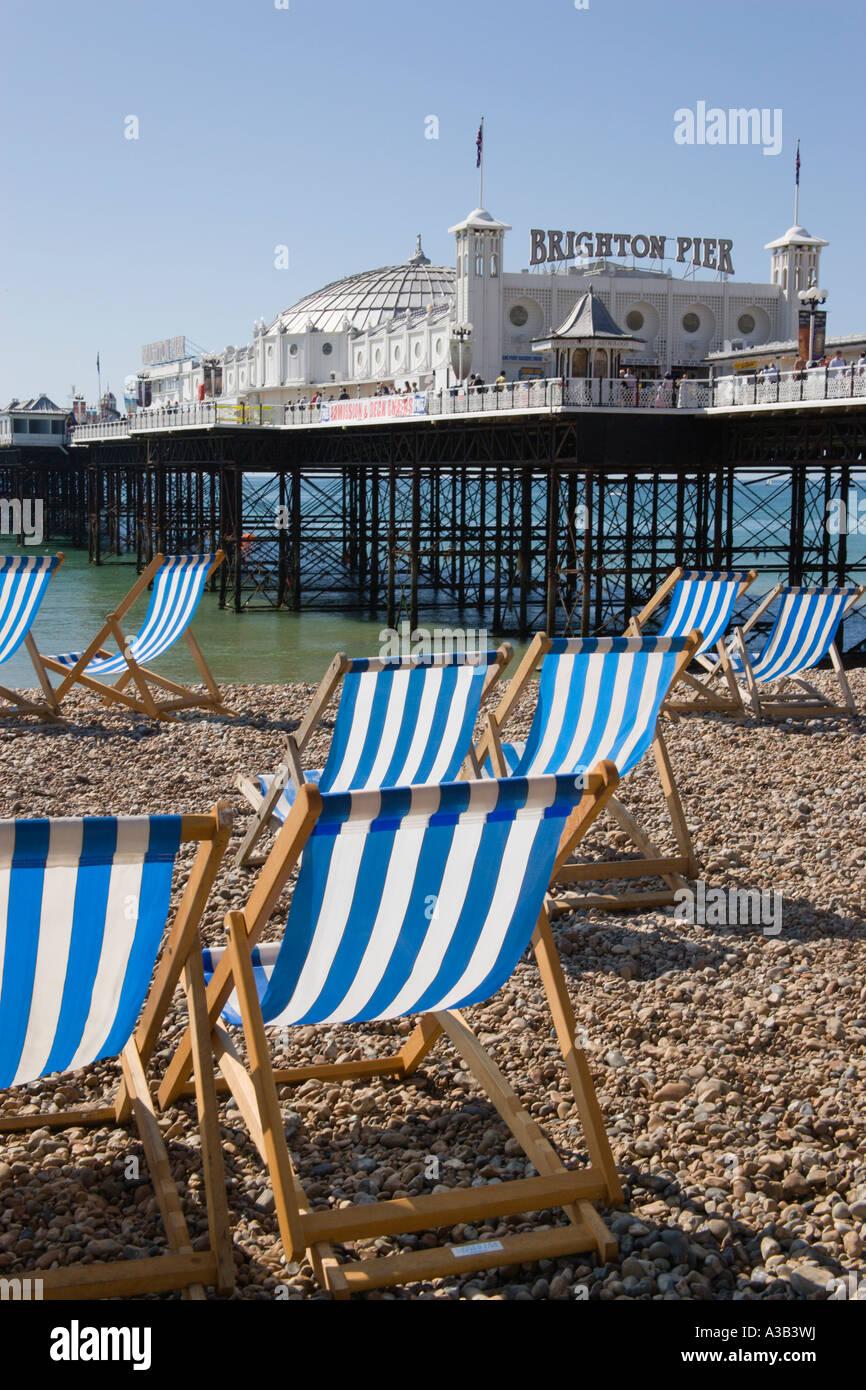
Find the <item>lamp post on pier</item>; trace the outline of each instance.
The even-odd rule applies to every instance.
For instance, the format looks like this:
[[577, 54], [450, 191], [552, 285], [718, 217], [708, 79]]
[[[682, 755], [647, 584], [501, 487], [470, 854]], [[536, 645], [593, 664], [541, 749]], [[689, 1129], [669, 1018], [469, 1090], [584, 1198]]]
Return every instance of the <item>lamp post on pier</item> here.
[[[463, 381], [471, 361], [471, 347], [469, 343], [473, 330], [472, 324], [468, 322], [462, 322], [455, 325], [452, 335], [451, 352], [452, 366], [459, 381]], [[468, 356], [464, 370], [464, 352], [468, 352]]]
[[809, 314], [809, 336], [808, 365], [814, 361], [814, 352], [816, 321], [816, 317], [819, 305], [825, 303], [827, 298], [827, 292], [812, 284], [807, 289], [798, 291], [798, 297]]

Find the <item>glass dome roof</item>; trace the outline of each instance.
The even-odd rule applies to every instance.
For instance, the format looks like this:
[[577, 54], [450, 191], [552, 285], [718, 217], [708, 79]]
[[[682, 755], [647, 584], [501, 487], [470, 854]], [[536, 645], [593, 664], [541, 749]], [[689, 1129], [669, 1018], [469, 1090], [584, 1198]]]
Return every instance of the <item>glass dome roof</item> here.
[[416, 312], [433, 303], [437, 308], [454, 300], [456, 272], [453, 267], [431, 265], [422, 250], [419, 235], [415, 254], [404, 264], [376, 269], [335, 281], [308, 295], [281, 313], [277, 322], [289, 333], [302, 333], [310, 321], [319, 331], [336, 332], [341, 330], [346, 319], [356, 329], [368, 329], [389, 321], [399, 315]]

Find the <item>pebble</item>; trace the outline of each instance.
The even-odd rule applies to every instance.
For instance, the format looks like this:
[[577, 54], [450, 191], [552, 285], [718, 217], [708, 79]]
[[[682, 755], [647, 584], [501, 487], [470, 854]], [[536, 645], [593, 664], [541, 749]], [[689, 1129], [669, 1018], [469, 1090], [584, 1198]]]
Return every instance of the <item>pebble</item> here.
[[[602, 1266], [592, 1253], [391, 1290], [384, 1297], [531, 1301], [622, 1298], [673, 1300], [826, 1298], [831, 1280], [855, 1275], [865, 1289], [866, 1166], [860, 1141], [866, 1110], [866, 946], [862, 939], [866, 821], [863, 720], [775, 726], [700, 716], [667, 727], [668, 749], [708, 883], [774, 889], [782, 894], [782, 931], [773, 937], [750, 925], [717, 928], [673, 921], [671, 909], [557, 915], [553, 926], [628, 1205], [606, 1215], [620, 1242], [619, 1257]], [[87, 693], [72, 698], [70, 729], [46, 731], [5, 720], [0, 728], [0, 815], [200, 812], [222, 798], [234, 805], [240, 830], [248, 819], [235, 777], [274, 766], [283, 728], [303, 716], [312, 686], [236, 687], [230, 698], [248, 713], [231, 723], [191, 714], [164, 726], [102, 710]], [[532, 1166], [448, 1049], [436, 1047], [413, 1078], [280, 1086], [283, 1120], [295, 1165], [314, 1205], [375, 1204], [384, 1196], [430, 1192], [532, 1173]], [[81, 1127], [68, 1136], [43, 1128], [29, 1135], [6, 1133], [0, 1140], [0, 1266], [5, 1277], [60, 1261], [155, 1254], [162, 1229], [146, 1166], [132, 1185], [122, 1171], [130, 1140], [126, 1129]], [[581, 1132], [533, 963], [525, 957], [502, 992], [466, 1015], [568, 1162], [583, 1152]], [[292, 1299], [321, 1298], [309, 1265], [283, 1266], [272, 1191], [236, 1106], [220, 1105], [240, 1299], [273, 1297], [274, 1281], [286, 1280]], [[281, 1047], [285, 1066], [378, 1055], [401, 1046], [410, 1025], [291, 1029]], [[117, 1075], [112, 1063], [100, 1063], [86, 1071], [0, 1095], [0, 1114], [29, 1114], [107, 1097]], [[199, 1169], [192, 1106], [164, 1117], [193, 1240], [201, 1243]], [[671, 843], [651, 755], [630, 774], [621, 796], [654, 840]], [[255, 874], [234, 869], [228, 856], [205, 914], [202, 933], [209, 944], [223, 944], [225, 907], [242, 904]], [[563, 1217], [547, 1212], [455, 1228], [453, 1240], [482, 1241]], [[601, 818], [581, 847], [588, 857], [626, 846]], [[163, 1065], [186, 1013], [179, 993], [160, 1044]], [[324, 765], [332, 720], [311, 737], [306, 765]], [[379, 1241], [377, 1249], [424, 1249], [429, 1235]], [[526, 736], [532, 698], [519, 703], [510, 736]], [[803, 768], [820, 759], [821, 791], [805, 788]], [[849, 675], [859, 705], [866, 709], [866, 670]], [[286, 899], [267, 928], [267, 939], [279, 938]], [[45, 781], [45, 746], [50, 737], [51, 779]], [[807, 812], [793, 814], [808, 789]]]

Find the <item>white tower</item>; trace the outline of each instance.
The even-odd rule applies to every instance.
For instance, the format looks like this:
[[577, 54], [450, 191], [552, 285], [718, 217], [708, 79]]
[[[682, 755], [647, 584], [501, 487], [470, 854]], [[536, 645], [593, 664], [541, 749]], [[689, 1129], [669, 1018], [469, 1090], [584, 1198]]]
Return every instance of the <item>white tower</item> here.
[[458, 322], [469, 322], [473, 325], [471, 367], [488, 383], [495, 379], [502, 367], [502, 320], [503, 300], [502, 283], [504, 234], [511, 226], [495, 219], [483, 208], [477, 208], [460, 223], [448, 229], [456, 238], [456, 297], [455, 314]]
[[801, 307], [797, 292], [819, 282], [820, 259], [821, 249], [829, 244], [826, 240], [812, 236], [802, 225], [794, 225], [781, 237], [767, 244], [765, 248], [771, 251], [771, 281], [781, 287], [784, 303], [782, 318], [778, 326], [778, 336], [780, 340], [796, 340], [798, 335], [798, 312]]

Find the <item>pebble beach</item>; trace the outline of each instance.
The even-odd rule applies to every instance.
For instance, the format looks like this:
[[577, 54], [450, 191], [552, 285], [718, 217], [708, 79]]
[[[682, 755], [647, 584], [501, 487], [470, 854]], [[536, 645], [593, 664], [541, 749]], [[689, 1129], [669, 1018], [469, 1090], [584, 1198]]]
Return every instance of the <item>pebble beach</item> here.
[[[625, 1194], [625, 1205], [605, 1214], [619, 1242], [619, 1255], [606, 1265], [588, 1254], [368, 1294], [383, 1299], [604, 1300], [866, 1300], [866, 776], [866, 718], [759, 723], [716, 715], [692, 715], [664, 728], [686, 815], [707, 885], [770, 890], [781, 895], [781, 927], [775, 935], [757, 925], [703, 926], [676, 919], [669, 907], [625, 912], [592, 909], [555, 918], [555, 935]], [[257, 871], [234, 869], [232, 856], [251, 812], [234, 783], [239, 774], [270, 771], [315, 691], [312, 685], [240, 686], [227, 690], [231, 718], [191, 711], [166, 724], [104, 709], [88, 692], [68, 700], [66, 728], [5, 719], [0, 726], [0, 817], [205, 811], [222, 799], [235, 809], [235, 834], [203, 921], [205, 939], [221, 945], [225, 911], [244, 905]], [[319, 1083], [282, 1088], [283, 1115], [296, 1168], [313, 1205], [345, 1204], [523, 1176], [532, 1170], [492, 1108], [442, 1040], [410, 1082]], [[140, 1145], [133, 1129], [105, 1127], [12, 1134], [0, 1140], [0, 1278], [85, 1260], [163, 1253], [166, 1243]], [[570, 1164], [587, 1159], [534, 961], [527, 954], [503, 992], [466, 1015], [529, 1109]], [[236, 1299], [322, 1299], [309, 1265], [284, 1263], [267, 1176], [233, 1102], [221, 1097], [220, 1117], [237, 1276]], [[293, 1030], [275, 1056], [285, 1066], [392, 1052], [412, 1025], [400, 1023]], [[108, 1102], [118, 1075], [113, 1062], [0, 1094], [1, 1115]], [[194, 1110], [185, 1102], [160, 1118], [196, 1248], [207, 1246]], [[665, 849], [674, 845], [650, 754], [623, 783], [621, 799]], [[565, 1220], [549, 1210], [487, 1226], [452, 1228], [449, 1239], [475, 1241]], [[587, 856], [609, 857], [626, 844], [626, 836], [604, 817], [580, 849]], [[154, 1061], [158, 1073], [183, 1030], [187, 1014], [179, 993]], [[327, 716], [304, 755], [307, 767], [322, 766], [333, 721]], [[525, 737], [534, 697], [530, 691], [506, 732]], [[858, 708], [866, 710], [866, 669], [848, 675]], [[193, 851], [182, 845], [175, 876], [176, 907]], [[378, 1240], [378, 1250], [424, 1246], [422, 1235]], [[278, 910], [265, 936], [278, 940], [286, 916]], [[831, 693], [831, 674], [818, 671], [813, 683]]]

